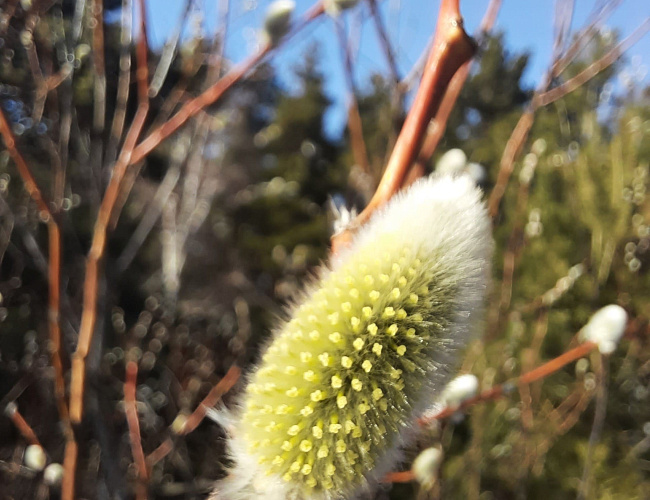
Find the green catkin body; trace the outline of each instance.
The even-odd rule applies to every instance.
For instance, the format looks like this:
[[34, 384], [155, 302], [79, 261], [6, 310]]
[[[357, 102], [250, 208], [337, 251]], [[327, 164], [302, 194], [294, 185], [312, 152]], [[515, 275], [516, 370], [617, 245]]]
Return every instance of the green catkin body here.
[[[488, 225], [478, 192], [468, 179], [424, 180], [413, 188], [415, 197], [402, 196], [377, 217], [333, 268], [325, 271], [316, 285], [294, 309], [290, 320], [279, 329], [245, 391], [237, 433], [235, 458], [257, 469], [273, 482], [278, 498], [343, 498], [375, 482], [393, 463], [416, 417], [444, 386], [454, 368], [455, 352], [465, 344], [470, 317], [481, 301], [490, 249]], [[422, 216], [420, 204], [429, 212], [421, 219], [398, 225], [411, 206], [414, 218]], [[435, 217], [434, 208], [459, 212]], [[437, 204], [430, 199], [438, 193], [443, 202]], [[453, 220], [458, 214], [477, 220]], [[460, 201], [449, 195], [449, 189], [459, 193]], [[463, 237], [454, 239], [457, 230], [464, 231]], [[258, 498], [253, 493], [235, 498]], [[281, 493], [283, 483], [287, 493]]]

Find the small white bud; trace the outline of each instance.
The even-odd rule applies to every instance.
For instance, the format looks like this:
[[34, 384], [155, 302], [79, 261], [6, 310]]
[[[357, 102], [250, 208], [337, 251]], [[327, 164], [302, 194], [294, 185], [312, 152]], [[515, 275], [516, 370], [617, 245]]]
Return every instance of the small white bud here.
[[624, 332], [628, 317], [626, 311], [621, 307], [617, 305], [609, 305], [600, 309], [592, 316], [587, 324], [582, 330], [581, 337], [584, 341], [590, 341], [597, 344], [600, 352], [603, 354], [610, 354], [614, 352]]
[[285, 34], [289, 31], [291, 24], [291, 18], [295, 8], [295, 2], [291, 0], [277, 0], [270, 5], [266, 13], [264, 24], [264, 31], [270, 43], [274, 45], [278, 43]]
[[455, 148], [444, 153], [437, 162], [435, 172], [441, 175], [452, 175], [461, 173], [465, 168], [467, 164], [467, 155], [460, 149]]
[[471, 374], [466, 374], [457, 377], [447, 384], [443, 392], [442, 400], [447, 407], [457, 407], [465, 401], [473, 397], [477, 394], [479, 384], [477, 377]]
[[58, 463], [52, 463], [46, 467], [44, 472], [43, 479], [45, 483], [49, 486], [57, 486], [61, 484], [64, 472], [62, 465]]
[[424, 450], [417, 456], [412, 465], [411, 469], [417, 481], [423, 485], [432, 485], [436, 480], [443, 456], [441, 451], [436, 448], [432, 447]]
[[29, 445], [26, 449], [24, 455], [24, 462], [26, 466], [31, 469], [36, 471], [40, 471], [44, 469], [46, 464], [47, 460], [45, 453], [43, 449], [40, 445]]

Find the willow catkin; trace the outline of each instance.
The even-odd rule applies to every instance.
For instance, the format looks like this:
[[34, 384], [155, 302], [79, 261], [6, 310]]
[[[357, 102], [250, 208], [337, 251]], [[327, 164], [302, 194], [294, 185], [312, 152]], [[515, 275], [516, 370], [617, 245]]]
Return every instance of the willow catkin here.
[[372, 485], [394, 465], [419, 413], [439, 395], [455, 369], [458, 353], [469, 339], [470, 326], [481, 309], [489, 271], [491, 251], [490, 225], [479, 191], [468, 176], [455, 178], [447, 176], [421, 180], [389, 202], [359, 233], [351, 245], [326, 268], [290, 312], [290, 319], [278, 328], [243, 396], [241, 413], [236, 418], [231, 446], [234, 465], [229, 477], [217, 486], [224, 499], [314, 499], [347, 498]]

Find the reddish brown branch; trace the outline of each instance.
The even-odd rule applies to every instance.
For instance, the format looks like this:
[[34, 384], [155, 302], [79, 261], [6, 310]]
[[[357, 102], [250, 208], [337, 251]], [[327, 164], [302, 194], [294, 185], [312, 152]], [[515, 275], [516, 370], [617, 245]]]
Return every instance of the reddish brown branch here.
[[[167, 121], [154, 130], [143, 140], [138, 144], [130, 160], [132, 164], [140, 161], [152, 151], [163, 141], [179, 129], [191, 118], [209, 106], [215, 103], [227, 91], [269, 54], [273, 47], [267, 43], [248, 59], [236, 66], [222, 78], [202, 93], [184, 104], [180, 110]], [[306, 13], [302, 21], [291, 33], [295, 33], [311, 21], [323, 14], [322, 2], [319, 2]], [[292, 34], [288, 34], [283, 40], [289, 39]]]
[[420, 418], [419, 421], [420, 425], [425, 425], [433, 421], [446, 418], [457, 412], [462, 411], [480, 402], [498, 399], [510, 393], [513, 388], [522, 385], [527, 385], [544, 378], [558, 371], [568, 364], [585, 356], [598, 347], [596, 343], [590, 342], [585, 342], [529, 372], [526, 373], [515, 379], [503, 384], [498, 385], [481, 393], [476, 396], [465, 401], [461, 405], [454, 407], [446, 407], [435, 414]]
[[217, 403], [221, 397], [229, 391], [239, 379], [242, 370], [237, 366], [233, 365], [224, 376], [201, 402], [192, 414], [188, 416], [186, 421], [182, 429], [181, 434], [187, 434], [195, 430], [205, 417], [208, 409], [213, 407]]
[[[612, 64], [650, 29], [650, 18], [646, 18], [642, 24], [629, 36], [614, 48], [577, 75], [554, 89], [548, 90], [550, 84], [558, 75], [554, 72], [565, 69], [569, 62], [563, 57], [558, 58], [564, 63], [561, 65], [553, 64], [533, 98], [528, 108], [521, 117], [509, 139], [501, 159], [499, 171], [495, 185], [490, 195], [488, 206], [489, 213], [493, 218], [497, 215], [501, 201], [504, 195], [511, 175], [514, 168], [514, 163], [523, 147], [534, 122], [534, 114], [538, 109], [559, 99], [575, 90]], [[581, 40], [577, 40], [567, 51], [575, 56], [578, 52], [573, 48]]]
[[101, 264], [106, 246], [108, 228], [117, 201], [122, 193], [124, 181], [137, 140], [143, 127], [149, 110], [146, 23], [144, 0], [140, 0], [140, 36], [136, 52], [138, 91], [138, 107], [121, 152], [113, 170], [112, 176], [102, 201], [94, 228], [92, 244], [87, 258], [84, 288], [82, 317], [77, 348], [73, 356], [70, 389], [70, 410], [71, 420], [75, 423], [80, 423], [83, 415], [83, 401], [85, 381], [86, 358], [89, 352], [97, 316], [97, 296]]
[[[427, 131], [427, 135], [424, 141], [416, 162], [408, 176], [405, 178], [404, 186], [408, 185], [419, 177], [423, 175], [426, 170], [426, 165], [433, 155], [445, 131], [449, 117], [455, 105], [471, 69], [472, 61], [470, 60], [461, 66], [451, 80], [448, 87], [441, 104]], [[481, 23], [479, 34], [482, 37], [492, 29], [501, 5], [501, 0], [491, 0]]]
[[150, 470], [157, 463], [169, 454], [173, 449], [173, 443], [170, 438], [166, 438], [157, 448], [146, 457], [146, 462]]
[[387, 483], [406, 483], [415, 480], [415, 476], [412, 471], [408, 470], [409, 471], [393, 472], [388, 474], [382, 478], [382, 482]]
[[35, 433], [31, 427], [26, 421], [20, 413], [17, 406], [13, 401], [5, 407], [5, 413], [26, 441], [31, 445], [41, 445]]
[[366, 222], [376, 210], [384, 204], [399, 190], [408, 171], [419, 153], [430, 119], [436, 114], [452, 77], [461, 66], [473, 56], [475, 46], [463, 29], [458, 0], [446, 0], [441, 4], [434, 42], [416, 97], [395, 145], [381, 181], [373, 197], [367, 206], [354, 222], [352, 227], [332, 237], [332, 249], [334, 253], [351, 238], [351, 233]]
[[136, 391], [138, 367], [137, 363], [133, 361], [129, 361], [126, 365], [126, 378], [124, 388], [124, 400], [126, 417], [129, 430], [129, 436], [133, 458], [137, 469], [138, 477], [138, 485], [136, 489], [136, 495], [138, 499], [147, 499], [147, 494], [148, 470], [142, 445], [136, 400]]

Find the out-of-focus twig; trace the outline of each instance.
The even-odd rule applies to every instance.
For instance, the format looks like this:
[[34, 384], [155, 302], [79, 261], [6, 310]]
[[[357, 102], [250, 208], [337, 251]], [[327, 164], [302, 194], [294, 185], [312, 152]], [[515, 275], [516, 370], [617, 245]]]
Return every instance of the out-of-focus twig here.
[[31, 426], [28, 424], [19, 411], [15, 402], [10, 402], [5, 408], [4, 413], [11, 421], [26, 441], [30, 444], [40, 446], [40, 442], [37, 437]]
[[129, 430], [129, 436], [132, 453], [137, 470], [138, 478], [138, 483], [136, 489], [136, 496], [138, 500], [147, 499], [148, 470], [142, 446], [139, 421], [137, 409], [136, 391], [138, 367], [137, 362], [131, 360], [126, 363], [126, 378], [124, 386], [124, 401], [126, 417]]

